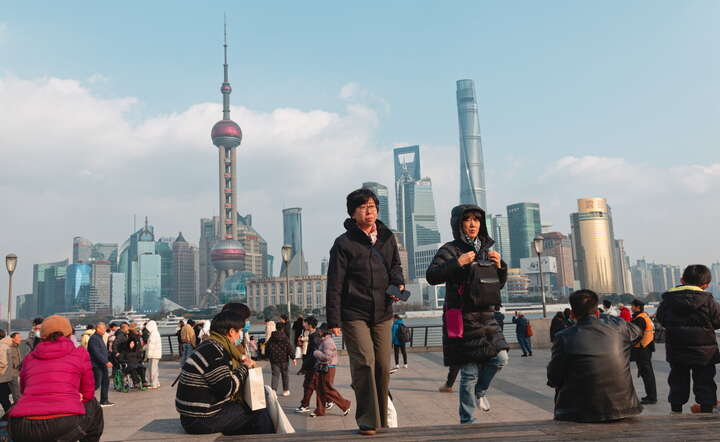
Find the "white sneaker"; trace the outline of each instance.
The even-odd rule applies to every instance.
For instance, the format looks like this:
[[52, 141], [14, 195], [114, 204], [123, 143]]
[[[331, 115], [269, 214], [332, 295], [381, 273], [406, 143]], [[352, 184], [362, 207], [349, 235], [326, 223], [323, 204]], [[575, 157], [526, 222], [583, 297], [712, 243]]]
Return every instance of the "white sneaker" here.
[[409, 367], [407, 366], [409, 365], [405, 364], [404, 363], [403, 368], [407, 369]]
[[334, 407], [335, 404], [332, 402], [326, 402], [325, 404], [325, 408], [328, 410]]
[[490, 404], [488, 400], [485, 396], [483, 396], [479, 398], [478, 402], [479, 404], [479, 408], [483, 411], [487, 412], [490, 411]]
[[394, 368], [395, 370], [399, 369], [399, 365], [397, 363]]
[[290, 395], [291, 394], [289, 390], [285, 390], [282, 394], [282, 396], [286, 397]]

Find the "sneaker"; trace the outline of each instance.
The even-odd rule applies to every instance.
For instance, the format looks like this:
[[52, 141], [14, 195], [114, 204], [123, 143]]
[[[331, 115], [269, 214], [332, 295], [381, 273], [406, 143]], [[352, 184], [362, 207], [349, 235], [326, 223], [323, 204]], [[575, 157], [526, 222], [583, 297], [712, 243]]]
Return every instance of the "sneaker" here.
[[335, 404], [332, 402], [328, 402], [326, 403], [325, 404], [325, 408], [328, 410], [334, 407]]
[[397, 367], [393, 368], [389, 371], [389, 374], [394, 374], [398, 372], [399, 368]]
[[300, 406], [295, 409], [296, 414], [297, 413], [305, 413], [310, 412], [310, 409], [308, 407]]
[[521, 357], [526, 357], [529, 355], [525, 354], [522, 354]]
[[110, 407], [116, 404], [113, 403], [108, 401], [107, 402], [103, 402], [99, 405], [104, 408], [106, 407]]
[[399, 369], [399, 365], [397, 363], [394, 367], [395, 370], [398, 370]]
[[440, 392], [452, 393], [452, 386], [448, 386], [445, 384], [438, 388], [439, 393]]
[[409, 365], [405, 364], [404, 363], [403, 368], [407, 369], [409, 367], [407, 366]]
[[350, 409], [348, 406], [348, 409], [344, 411], [343, 411], [342, 415], [345, 416], [347, 416], [349, 413]]
[[483, 411], [487, 412], [490, 411], [490, 404], [488, 400], [485, 396], [481, 396], [483, 397], [478, 398], [479, 408]]
[[309, 414], [309, 417], [314, 418], [318, 416], [315, 412], [313, 412]]
[[282, 396], [286, 397], [290, 395], [291, 394], [289, 390], [285, 390], [282, 394]]

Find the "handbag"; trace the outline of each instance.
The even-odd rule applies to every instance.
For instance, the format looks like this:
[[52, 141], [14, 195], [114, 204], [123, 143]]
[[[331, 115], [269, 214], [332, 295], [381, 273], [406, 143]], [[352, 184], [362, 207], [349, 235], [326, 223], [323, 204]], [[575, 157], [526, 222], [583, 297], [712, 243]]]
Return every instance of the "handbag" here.
[[266, 403], [265, 390], [262, 371], [262, 367], [248, 368], [248, 375], [244, 383], [243, 396], [244, 401], [252, 411], [266, 408]]
[[295, 433], [295, 430], [285, 414], [281, 405], [278, 400], [275, 392], [268, 386], [264, 386], [268, 412], [274, 425], [275, 433], [282, 434], [288, 434]]
[[395, 408], [391, 398], [388, 396], [387, 411], [387, 422], [388, 428], [398, 428], [398, 420], [396, 408]]
[[447, 334], [449, 338], [462, 338], [464, 334], [464, 328], [462, 316], [462, 308], [451, 308], [446, 310], [444, 314], [444, 318], [446, 326]]
[[526, 337], [531, 337], [534, 335], [534, 331], [532, 326], [529, 320], [528, 321], [526, 329]]

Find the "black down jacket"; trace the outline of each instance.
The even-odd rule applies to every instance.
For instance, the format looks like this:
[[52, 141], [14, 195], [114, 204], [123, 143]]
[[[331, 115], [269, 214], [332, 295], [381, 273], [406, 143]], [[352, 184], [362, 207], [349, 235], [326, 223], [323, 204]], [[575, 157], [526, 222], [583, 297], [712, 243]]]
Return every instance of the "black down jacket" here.
[[675, 364], [703, 366], [720, 362], [720, 354], [714, 330], [720, 329], [720, 309], [712, 294], [704, 291], [694, 286], [680, 286], [672, 289], [662, 295], [662, 301], [658, 308], [656, 317], [665, 329], [666, 361]]
[[[443, 342], [444, 362], [445, 366], [460, 365], [472, 362], [483, 362], [503, 350], [508, 350], [509, 346], [503, 337], [502, 330], [494, 317], [494, 305], [500, 305], [500, 291], [507, 279], [507, 265], [503, 261], [500, 267], [485, 267], [478, 271], [479, 267], [472, 268], [475, 263], [463, 267], [457, 262], [460, 255], [475, 250], [472, 246], [461, 239], [462, 219], [467, 212], [480, 212], [481, 220], [479, 238], [486, 253], [495, 242], [489, 237], [485, 221], [485, 212], [477, 205], [459, 205], [452, 209], [451, 220], [454, 241], [444, 244], [438, 251], [426, 272], [426, 280], [433, 285], [446, 283], [445, 309], [454, 308], [461, 308], [464, 328], [463, 338], [448, 338], [445, 321], [443, 317]], [[480, 272], [484, 273], [478, 278]]]
[[552, 349], [552, 357], [547, 369], [548, 385], [556, 389], [554, 414], [556, 420], [565, 420], [583, 422], [598, 422], [620, 419], [641, 413], [642, 407], [639, 402], [634, 388], [630, 368], [630, 353], [632, 345], [640, 340], [642, 333], [638, 327], [617, 317], [610, 316], [599, 319], [594, 316], [588, 316], [578, 321], [576, 325], [558, 332], [555, 336]]
[[391, 299], [385, 294], [389, 285], [403, 285], [404, 281], [398, 248], [394, 234], [380, 221], [376, 221], [377, 239], [374, 246], [366, 234], [358, 228], [354, 220], [349, 218], [344, 223], [347, 232], [338, 237], [330, 251], [327, 280], [326, 311], [328, 328], [339, 328], [342, 321], [364, 320], [370, 324], [378, 323], [391, 319], [393, 314]]

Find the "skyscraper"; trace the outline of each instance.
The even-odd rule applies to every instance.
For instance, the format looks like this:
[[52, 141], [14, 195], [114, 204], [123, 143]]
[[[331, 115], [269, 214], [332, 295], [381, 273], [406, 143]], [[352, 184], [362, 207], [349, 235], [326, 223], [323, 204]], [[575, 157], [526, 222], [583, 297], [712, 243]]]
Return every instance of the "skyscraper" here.
[[[288, 265], [290, 276], [304, 276], [308, 274], [307, 263], [304, 258], [302, 235], [302, 208], [288, 208], [283, 210], [283, 235], [284, 243], [292, 246], [291, 258]], [[281, 267], [281, 276], [286, 276], [286, 270], [284, 261]]]
[[110, 262], [105, 260], [95, 260], [92, 264], [90, 283], [89, 300], [89, 311], [97, 313], [111, 314], [111, 302], [112, 266]]
[[456, 93], [459, 131], [460, 183], [460, 204], [475, 204], [487, 211], [483, 153], [482, 147], [476, 94], [473, 80], [465, 79], [457, 81]]
[[194, 308], [198, 303], [197, 297], [198, 291], [196, 284], [196, 280], [197, 268], [195, 267], [197, 250], [188, 243], [180, 232], [173, 244], [173, 274], [174, 298], [170, 299], [185, 308]]
[[544, 249], [544, 255], [554, 257], [557, 264], [557, 287], [562, 295], [568, 296], [573, 289], [575, 277], [573, 263], [572, 246], [570, 238], [560, 232], [542, 233]]
[[78, 236], [73, 238], [73, 264], [80, 264], [84, 263], [86, 264], [90, 262], [91, 255], [93, 246], [92, 242], [82, 237]]
[[389, 197], [388, 188], [381, 184], [374, 182], [364, 182], [361, 187], [371, 190], [377, 197], [379, 201], [379, 206], [378, 219], [383, 223], [390, 229], [389, 206]]
[[241, 243], [245, 251], [245, 265], [243, 271], [250, 273], [258, 277], [269, 277], [267, 263], [267, 243], [261, 235], [257, 232], [252, 223], [252, 214], [242, 216], [238, 214], [238, 239]]
[[578, 212], [571, 214], [571, 224], [576, 275], [581, 283], [581, 287], [592, 290], [601, 295], [613, 294], [617, 292], [615, 271], [616, 267], [614, 257], [615, 242], [612, 233], [611, 221], [607, 201], [603, 198], [585, 198], [578, 200]]
[[67, 267], [65, 286], [65, 296], [64, 311], [78, 311], [83, 310], [88, 311], [90, 306], [90, 292], [92, 268], [90, 264], [72, 264]]
[[491, 222], [486, 224], [490, 231], [489, 234], [495, 240], [494, 249], [500, 253], [502, 258], [506, 263], [510, 264], [512, 259], [511, 244], [507, 217], [502, 215], [493, 215], [489, 218]]
[[716, 299], [720, 299], [720, 262], [716, 262], [711, 264], [710, 268], [711, 272], [711, 283], [710, 290], [713, 294]]
[[110, 263], [112, 272], [117, 272], [118, 258], [118, 243], [97, 243], [92, 246], [91, 255], [91, 261], [107, 261]]
[[630, 272], [629, 259], [627, 256], [624, 246], [624, 240], [618, 239], [614, 241], [614, 257], [615, 269], [614, 269], [616, 280], [616, 289], [618, 293], [633, 293], [632, 277]]
[[407, 218], [405, 211], [407, 206], [405, 202], [405, 184], [414, 182], [421, 179], [420, 158], [419, 145], [394, 148], [394, 162], [397, 224], [397, 231], [405, 233], [406, 229], [405, 223]]
[[169, 237], [162, 237], [156, 243], [156, 254], [160, 256], [161, 260], [161, 298], [173, 300], [178, 296], [174, 293], [173, 274], [173, 238]]
[[59, 312], [65, 311], [65, 283], [67, 267], [69, 263], [68, 259], [60, 261], [49, 263], [33, 265], [33, 296], [32, 300], [36, 305], [31, 309], [35, 314], [44, 316]]
[[437, 224], [434, 200], [431, 180], [427, 177], [414, 182], [407, 182], [403, 184], [404, 206], [404, 238], [408, 256], [409, 275], [411, 280], [424, 277], [424, 273], [419, 275], [416, 270], [416, 247], [421, 246], [440, 243], [441, 238]]
[[511, 250], [511, 268], [520, 268], [520, 259], [535, 256], [532, 244], [535, 237], [541, 233], [541, 220], [539, 204], [530, 202], [523, 202], [507, 206], [507, 213]]
[[210, 253], [217, 240], [217, 225], [219, 221], [217, 216], [212, 218], [203, 218], [200, 220], [201, 226], [198, 255], [199, 265], [198, 270], [199, 276], [198, 299], [202, 299], [205, 295], [210, 286], [215, 279], [216, 275], [216, 271], [212, 264], [210, 257]]

